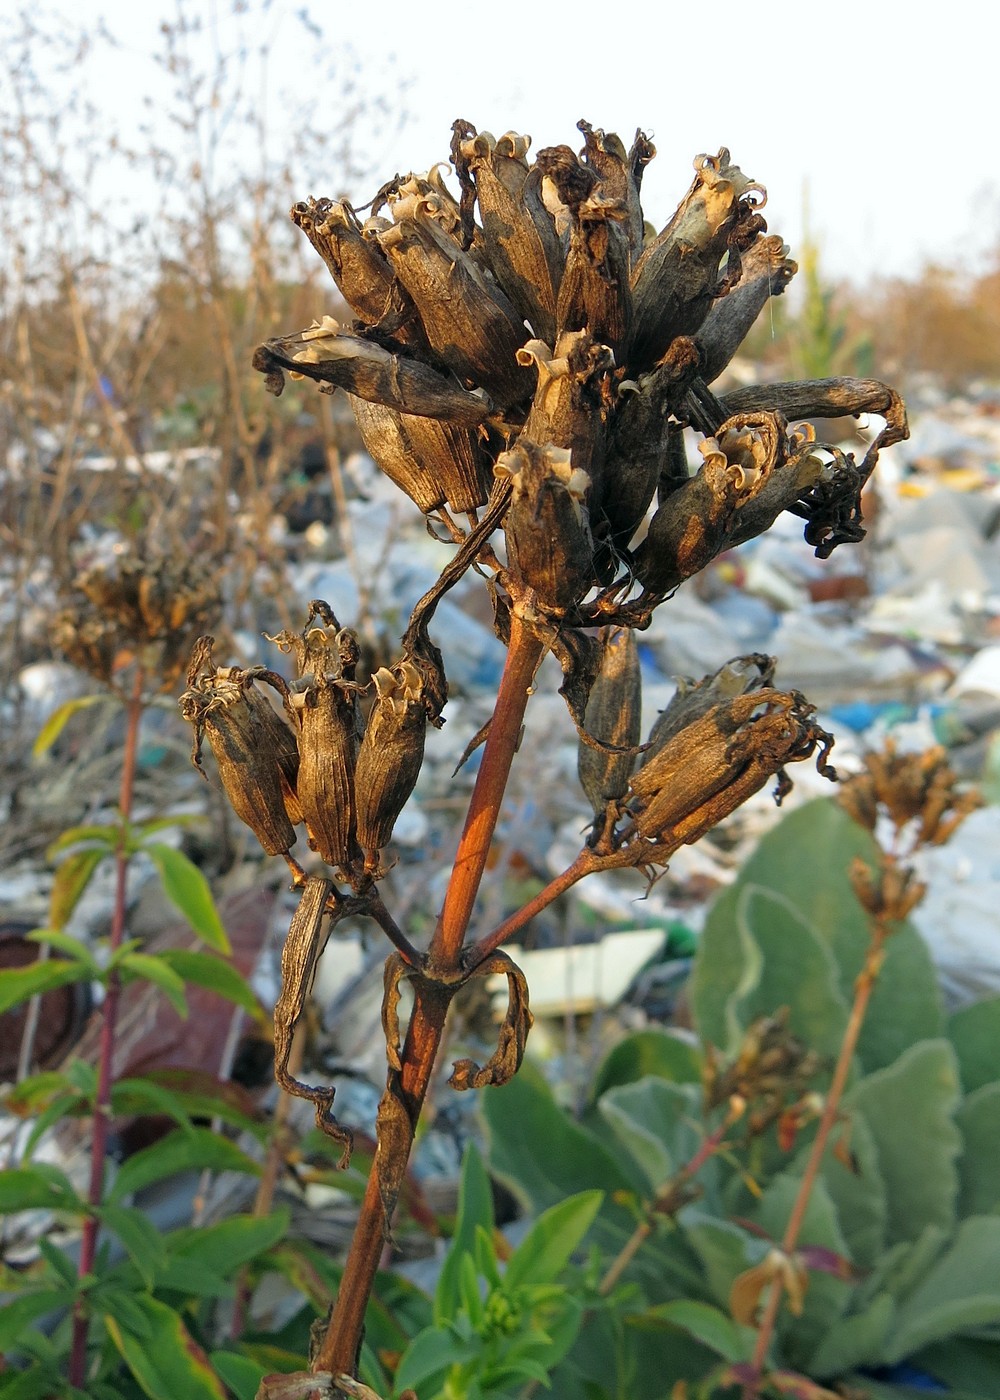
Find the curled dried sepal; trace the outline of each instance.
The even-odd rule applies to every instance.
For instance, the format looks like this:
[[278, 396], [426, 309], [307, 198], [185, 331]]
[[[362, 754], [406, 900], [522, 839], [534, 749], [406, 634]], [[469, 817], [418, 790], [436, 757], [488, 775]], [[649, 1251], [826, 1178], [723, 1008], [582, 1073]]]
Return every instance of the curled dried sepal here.
[[515, 447], [498, 458], [495, 471], [499, 478], [509, 478], [513, 488], [511, 502], [504, 525], [511, 570], [520, 581], [535, 591], [539, 606], [550, 614], [561, 614], [578, 602], [595, 583], [592, 541], [585, 499], [591, 482], [587, 473], [573, 466], [570, 450], [537, 444], [522, 436]]
[[389, 842], [396, 821], [417, 782], [423, 758], [427, 718], [422, 674], [414, 664], [405, 660], [391, 670], [380, 667], [373, 677], [377, 698], [370, 713], [358, 756], [355, 774], [355, 788], [357, 804], [357, 840], [365, 854], [366, 870], [377, 871], [379, 851]]
[[529, 1007], [528, 987], [523, 973], [508, 955], [502, 952], [496, 952], [475, 969], [471, 975], [475, 977], [504, 973], [508, 982], [508, 1006], [500, 1029], [497, 1048], [485, 1065], [481, 1067], [469, 1058], [454, 1061], [452, 1074], [447, 1082], [457, 1091], [505, 1084], [513, 1078], [521, 1064], [527, 1039], [533, 1020]]
[[517, 353], [519, 364], [536, 368], [537, 381], [533, 402], [522, 432], [522, 439], [571, 451], [573, 468], [587, 472], [592, 484], [600, 480], [603, 471], [605, 423], [611, 407], [611, 378], [614, 367], [614, 358], [609, 348], [594, 339], [587, 331], [567, 332], [559, 338], [554, 352], [540, 339], [529, 340]]
[[656, 844], [674, 846], [694, 841], [778, 774], [778, 798], [784, 795], [789, 785], [783, 765], [810, 757], [819, 748], [817, 767], [826, 777], [836, 776], [826, 760], [834, 740], [814, 722], [815, 709], [798, 693], [761, 688], [722, 702], [672, 736], [631, 779], [629, 807], [634, 823], [625, 838], [635, 835]]
[[252, 829], [268, 855], [286, 854], [295, 841], [294, 822], [302, 819], [296, 793], [298, 758], [294, 735], [253, 682], [262, 677], [280, 685], [280, 679], [259, 668], [247, 671], [236, 668], [217, 669], [212, 658], [213, 638], [205, 636], [196, 644], [188, 674], [189, 687], [178, 700], [183, 717], [195, 727], [192, 761], [201, 772], [201, 743], [206, 736], [215, 756], [222, 784], [237, 816]]
[[695, 181], [668, 225], [644, 251], [631, 275], [635, 318], [628, 360], [634, 373], [651, 369], [666, 351], [676, 335], [695, 335], [705, 319], [719, 290], [719, 266], [726, 251], [737, 256], [765, 226], [757, 211], [764, 199], [763, 191], [731, 163], [729, 150], [721, 148], [717, 156], [697, 156]]
[[610, 804], [617, 804], [626, 794], [641, 735], [641, 678], [637, 643], [632, 629], [608, 629], [603, 633], [601, 670], [590, 692], [583, 726], [600, 747], [581, 742], [578, 751], [578, 774], [595, 816], [595, 836], [600, 834], [597, 827]]
[[645, 167], [655, 156], [655, 148], [642, 131], [637, 131], [631, 148], [627, 153], [622, 141], [616, 134], [593, 128], [585, 119], [576, 124], [586, 140], [582, 159], [599, 176], [601, 195], [622, 207], [627, 213], [623, 223], [628, 239], [630, 261], [636, 260], [641, 252], [644, 233], [644, 222], [640, 199], [641, 180]]
[[309, 1100], [314, 1104], [317, 1127], [343, 1146], [339, 1167], [347, 1168], [354, 1140], [351, 1132], [338, 1123], [331, 1111], [335, 1096], [334, 1088], [319, 1088], [303, 1084], [288, 1072], [288, 1061], [295, 1027], [303, 1012], [311, 987], [317, 963], [329, 936], [330, 926], [324, 930], [323, 924], [328, 913], [333, 886], [328, 879], [313, 876], [307, 880], [287, 935], [282, 956], [282, 987], [274, 1014], [275, 1077], [280, 1086], [291, 1095]]

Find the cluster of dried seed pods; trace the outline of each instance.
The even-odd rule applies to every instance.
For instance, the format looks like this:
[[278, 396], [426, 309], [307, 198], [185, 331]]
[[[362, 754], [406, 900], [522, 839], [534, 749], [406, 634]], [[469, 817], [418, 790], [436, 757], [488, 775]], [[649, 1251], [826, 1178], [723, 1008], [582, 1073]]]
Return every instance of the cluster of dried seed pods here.
[[[419, 660], [405, 656], [394, 668], [379, 667], [367, 688], [355, 678], [361, 653], [356, 634], [340, 625], [326, 602], [313, 601], [302, 633], [283, 632], [269, 639], [295, 658], [295, 678], [291, 684], [267, 668], [217, 667], [213, 659], [213, 638], [203, 636], [195, 646], [188, 673], [188, 687], [180, 699], [182, 714], [195, 728], [193, 760], [200, 769], [201, 742], [206, 737], [215, 757], [224, 789], [237, 815], [254, 831], [267, 854], [284, 854], [301, 884], [302, 871], [290, 853], [296, 839], [295, 827], [304, 823], [310, 848], [358, 891], [383, 875], [378, 859], [420, 774], [427, 720], [435, 721], [446, 685], [435, 649], [426, 647]], [[280, 698], [285, 714], [280, 714], [260, 686], [267, 685]], [[366, 722], [362, 720], [361, 699], [374, 690]], [[436, 676], [436, 684], [424, 684], [429, 671]]]
[[[323, 257], [356, 321], [346, 327], [327, 315], [312, 327], [259, 347], [254, 362], [278, 393], [286, 372], [348, 391], [365, 444], [376, 462], [424, 511], [468, 512], [485, 505], [494, 475], [512, 483], [505, 533], [504, 602], [530, 606], [548, 624], [584, 626], [615, 620], [633, 623], [719, 552], [763, 531], [786, 509], [806, 518], [808, 536], [822, 553], [863, 533], [859, 493], [883, 446], [906, 435], [905, 416], [897, 395], [874, 380], [840, 380], [756, 388], [717, 399], [708, 388], [729, 363], [769, 296], [780, 294], [796, 269], [780, 239], [766, 234], [763, 189], [744, 175], [726, 150], [696, 159], [694, 181], [668, 225], [654, 234], [643, 221], [641, 179], [656, 150], [641, 131], [630, 146], [582, 121], [583, 149], [544, 147], [529, 164], [529, 138], [509, 132], [499, 139], [457, 120], [450, 150], [460, 196], [452, 195], [437, 166], [426, 176], [397, 177], [381, 189], [364, 221], [347, 202], [311, 199], [296, 205], [291, 215]], [[882, 413], [887, 425], [862, 463], [788, 430], [787, 419], [864, 411]], [[679, 428], [688, 422], [705, 434], [700, 469], [691, 474]], [[623, 599], [638, 584], [641, 601], [623, 611]]]

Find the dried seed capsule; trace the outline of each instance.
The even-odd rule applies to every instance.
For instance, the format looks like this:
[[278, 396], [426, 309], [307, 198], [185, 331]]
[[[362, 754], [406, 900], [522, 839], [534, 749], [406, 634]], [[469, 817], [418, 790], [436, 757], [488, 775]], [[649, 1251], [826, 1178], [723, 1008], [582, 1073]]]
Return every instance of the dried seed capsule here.
[[629, 268], [629, 239], [622, 226], [629, 219], [627, 208], [617, 200], [603, 197], [597, 173], [581, 163], [568, 147], [562, 146], [539, 151], [536, 162], [545, 182], [552, 187], [569, 214], [570, 244], [559, 292], [556, 311], [557, 336], [568, 331], [588, 329], [594, 338], [608, 345], [621, 361], [630, 336], [633, 316]]
[[382, 404], [399, 411], [446, 420], [457, 425], [476, 426], [492, 412], [492, 402], [482, 390], [466, 391], [450, 376], [405, 354], [394, 354], [372, 340], [341, 333], [339, 323], [327, 316], [298, 334], [276, 339], [256, 348], [252, 367], [265, 374], [268, 391], [279, 394], [283, 391], [283, 373], [339, 387], [367, 401]]
[[592, 494], [603, 473], [605, 438], [605, 421], [609, 413], [611, 377], [614, 369], [614, 358], [608, 347], [595, 340], [587, 331], [567, 332], [560, 337], [554, 352], [541, 340], [530, 340], [517, 353], [519, 364], [536, 368], [537, 382], [531, 409], [523, 429], [523, 439], [570, 450], [574, 469], [584, 470], [590, 478]]
[[585, 714], [585, 730], [600, 743], [626, 752], [609, 752], [608, 747], [597, 747], [581, 742], [578, 752], [579, 778], [597, 819], [601, 818], [610, 803], [618, 802], [625, 795], [641, 735], [641, 679], [637, 644], [632, 629], [607, 629], [603, 636], [603, 654], [600, 674], [592, 687]]
[[542, 200], [540, 169], [529, 167], [525, 158], [531, 138], [510, 132], [495, 141], [488, 131], [468, 136], [460, 142], [460, 152], [475, 180], [476, 197], [482, 219], [485, 250], [498, 283], [539, 338], [551, 344], [554, 339], [556, 302], [566, 254], [553, 221]]
[[348, 304], [365, 325], [376, 326], [418, 353], [427, 346], [416, 310], [411, 300], [394, 276], [392, 268], [375, 240], [365, 236], [351, 206], [344, 201], [310, 200], [295, 204], [290, 217], [303, 231], [323, 259]]
[[626, 228], [631, 260], [635, 261], [641, 252], [644, 228], [644, 222], [640, 199], [640, 187], [644, 168], [656, 154], [655, 148], [642, 131], [637, 131], [631, 149], [626, 153], [623, 142], [616, 134], [593, 128], [588, 122], [582, 120], [576, 124], [585, 137], [584, 161], [600, 178], [602, 195], [623, 206], [627, 212]]
[[763, 190], [749, 180], [737, 166], [731, 164], [729, 151], [723, 147], [715, 157], [699, 156], [695, 162], [696, 177], [687, 195], [664, 230], [643, 252], [632, 273], [634, 324], [628, 360], [634, 374], [653, 368], [677, 335], [693, 335], [703, 323], [717, 294], [720, 263], [730, 244], [744, 242], [752, 223], [754, 236], [764, 225], [756, 211], [763, 202]]
[[196, 727], [192, 759], [201, 771], [201, 738], [207, 737], [217, 763], [223, 787], [237, 816], [253, 830], [268, 855], [285, 854], [295, 842], [295, 833], [286, 804], [288, 782], [282, 767], [287, 764], [287, 746], [283, 738], [280, 747], [274, 742], [277, 731], [263, 716], [265, 706], [279, 726], [283, 725], [262, 694], [254, 693], [252, 681], [243, 673], [234, 670], [220, 674], [214, 671], [196, 681], [180, 698], [181, 714]]
[[405, 660], [392, 670], [380, 668], [373, 677], [378, 696], [370, 714], [358, 756], [355, 780], [357, 803], [357, 840], [365, 852], [367, 866], [377, 865], [378, 853], [389, 841], [398, 816], [413, 790], [422, 764], [427, 719], [421, 672], [411, 663]]
[[471, 254], [463, 251], [441, 226], [434, 200], [428, 196], [409, 196], [394, 203], [395, 224], [377, 236], [398, 277], [417, 306], [428, 341], [437, 358], [462, 380], [482, 386], [501, 408], [529, 397], [532, 381], [514, 358], [526, 335], [521, 317], [498, 285], [490, 281]]
[[497, 459], [496, 475], [510, 477], [514, 490], [504, 526], [511, 566], [525, 583], [535, 590], [539, 605], [554, 613], [564, 612], [581, 599], [594, 583], [593, 546], [585, 502], [590, 480], [586, 472], [573, 468], [570, 451], [551, 446], [541, 447], [522, 436], [514, 448]]
[[729, 364], [770, 297], [781, 295], [797, 270], [797, 264], [787, 256], [789, 250], [780, 237], [759, 235], [743, 258], [739, 280], [729, 292], [714, 301], [697, 335], [697, 343], [702, 353], [701, 376], [706, 384], [711, 384]]
[[355, 837], [354, 776], [358, 744], [356, 724], [356, 687], [339, 681], [317, 677], [306, 689], [291, 695], [291, 709], [298, 726], [299, 771], [296, 791], [308, 832], [310, 845], [328, 865], [341, 868], [349, 867], [357, 852]]
[[380, 469], [413, 500], [424, 514], [446, 503], [456, 512], [467, 513], [485, 504], [489, 494], [489, 470], [478, 432], [437, 420], [401, 413], [379, 404], [373, 404], [352, 396], [355, 418], [366, 448]]

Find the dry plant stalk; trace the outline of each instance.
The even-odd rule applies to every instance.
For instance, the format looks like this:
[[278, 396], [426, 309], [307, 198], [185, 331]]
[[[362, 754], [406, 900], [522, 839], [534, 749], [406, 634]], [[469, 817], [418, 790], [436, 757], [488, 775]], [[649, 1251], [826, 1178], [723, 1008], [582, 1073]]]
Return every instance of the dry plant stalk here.
[[[253, 362], [276, 395], [289, 375], [348, 392], [366, 445], [379, 467], [461, 546], [413, 612], [396, 660], [365, 685], [357, 679], [358, 640], [321, 599], [311, 604], [304, 628], [272, 639], [295, 657], [295, 678], [215, 668], [207, 640], [195, 651], [182, 708], [218, 755], [227, 792], [268, 849], [286, 858], [305, 901], [293, 924], [275, 1025], [281, 1083], [316, 1102], [319, 1123], [349, 1151], [349, 1136], [329, 1113], [334, 1093], [287, 1077], [287, 1048], [330, 922], [349, 912], [373, 919], [395, 946], [386, 974], [387, 1087], [377, 1116], [378, 1150], [332, 1317], [312, 1361], [314, 1373], [353, 1373], [369, 1294], [453, 994], [472, 976], [506, 972], [511, 1005], [488, 1065], [456, 1064], [454, 1088], [501, 1084], [518, 1070], [531, 1020], [523, 975], [498, 949], [504, 940], [577, 880], [594, 871], [632, 866], [652, 878], [680, 845], [697, 839], [777, 774], [779, 801], [788, 784], [784, 766], [813, 756], [828, 777], [830, 740], [803, 696], [776, 688], [770, 657], [739, 657], [700, 682], [685, 684], [644, 745], [639, 730], [639, 680], [633, 635], [677, 586], [725, 550], [766, 530], [784, 510], [801, 516], [819, 555], [864, 535], [860, 494], [882, 448], [907, 435], [904, 407], [890, 388], [871, 380], [764, 386], [717, 399], [709, 386], [730, 361], [769, 296], [780, 294], [796, 269], [780, 239], [765, 234], [764, 191], [733, 164], [728, 150], [696, 158], [691, 187], [662, 233], [647, 235], [640, 200], [642, 174], [656, 150], [641, 131], [630, 146], [582, 121], [583, 151], [552, 146], [528, 162], [529, 138], [511, 132], [497, 139], [459, 119], [450, 146], [457, 198], [435, 169], [383, 185], [364, 220], [347, 201], [306, 199], [291, 214], [322, 257], [356, 320], [343, 326], [329, 316], [259, 347]], [[439, 726], [448, 691], [442, 657], [429, 632], [438, 600], [472, 564], [486, 575], [507, 660], [444, 904], [427, 950], [416, 950], [381, 901], [382, 849], [421, 769], [427, 725]], [[465, 940], [535, 673], [546, 650], [562, 665], [564, 697], [581, 742], [580, 776], [594, 815], [591, 836], [573, 863], [529, 904], [472, 946]], [[886, 424], [861, 463], [788, 422], [843, 413], [878, 412]], [[415, 1004], [401, 1045], [396, 1013], [401, 978], [411, 982]], [[703, 434], [701, 465], [692, 473], [681, 438], [686, 424]], [[315, 858], [300, 866], [288, 836], [301, 821]], [[276, 707], [264, 723], [262, 683], [272, 688]], [[506, 551], [501, 562], [489, 539], [502, 526]], [[453, 516], [472, 515], [464, 535]]]

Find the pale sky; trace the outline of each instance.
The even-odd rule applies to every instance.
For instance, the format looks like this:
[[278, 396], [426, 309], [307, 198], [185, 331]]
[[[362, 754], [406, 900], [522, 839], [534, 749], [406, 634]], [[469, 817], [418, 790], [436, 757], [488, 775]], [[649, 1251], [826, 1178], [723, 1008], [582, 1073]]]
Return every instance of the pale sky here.
[[[322, 25], [329, 45], [346, 46], [358, 61], [363, 88], [409, 113], [404, 127], [382, 145], [376, 182], [349, 194], [360, 204], [394, 171], [421, 170], [447, 156], [451, 123], [458, 115], [498, 135], [509, 128], [532, 134], [534, 146], [581, 143], [574, 124], [581, 117], [630, 141], [637, 125], [650, 134], [659, 150], [642, 186], [647, 216], [661, 226], [691, 182], [693, 157], [728, 145], [737, 164], [768, 189], [768, 227], [796, 248], [801, 239], [805, 190], [827, 275], [864, 280], [875, 274], [916, 273], [928, 258], [976, 268], [1000, 242], [1000, 170], [996, 161], [997, 53], [1000, 48], [1000, 10], [968, 0], [909, 4], [837, 0], [836, 4], [710, 3], [526, 3], [522, 0], [478, 0], [474, 5], [415, 0], [274, 0], [258, 33], [271, 55], [276, 87], [292, 88], [317, 122], [338, 111], [338, 90], [316, 82], [315, 58], [292, 16], [300, 8]], [[146, 56], [156, 44], [158, 23], [173, 13], [172, 0], [56, 0], [55, 8], [82, 25], [102, 17], [124, 46], [117, 62], [95, 73], [101, 96], [126, 122], [161, 79]], [[228, 0], [191, 0], [189, 8], [228, 27]], [[294, 154], [294, 136], [279, 131], [289, 104], [270, 98], [276, 138]], [[303, 188], [301, 195], [344, 191]]]

